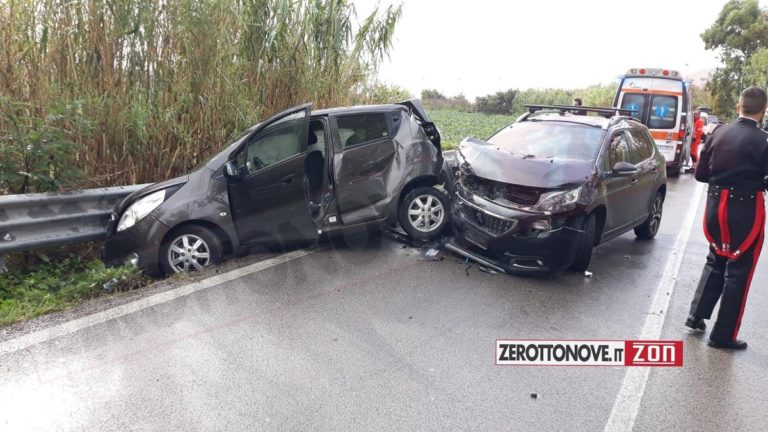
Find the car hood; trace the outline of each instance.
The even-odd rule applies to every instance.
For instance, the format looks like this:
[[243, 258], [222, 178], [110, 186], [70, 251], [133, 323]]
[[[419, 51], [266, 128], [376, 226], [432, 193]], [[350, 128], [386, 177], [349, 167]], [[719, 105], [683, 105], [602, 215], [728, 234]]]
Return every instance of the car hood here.
[[582, 184], [590, 179], [593, 173], [594, 161], [589, 161], [561, 158], [524, 158], [518, 155], [510, 153], [484, 141], [472, 138], [467, 138], [460, 144], [457, 154], [460, 168], [466, 173], [494, 181], [538, 188], [555, 189], [566, 188]]

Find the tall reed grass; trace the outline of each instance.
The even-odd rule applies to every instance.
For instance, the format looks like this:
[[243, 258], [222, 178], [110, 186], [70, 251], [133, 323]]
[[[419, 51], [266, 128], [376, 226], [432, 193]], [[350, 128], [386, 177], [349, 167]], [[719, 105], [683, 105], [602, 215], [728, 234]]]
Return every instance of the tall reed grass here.
[[[402, 13], [399, 5], [376, 10], [368, 16], [358, 17], [353, 4], [343, 0], [0, 0], [0, 137], [7, 137], [0, 145], [12, 146], [14, 128], [34, 133], [35, 123], [53, 121], [63, 107], [79, 106], [78, 121], [57, 123], [77, 145], [74, 163], [85, 173], [90, 185], [124, 184], [157, 181], [186, 172], [222, 146], [232, 135], [269, 114], [305, 101], [314, 101], [317, 108], [376, 100], [375, 70], [391, 48], [395, 27]], [[78, 127], [81, 123], [90, 125], [86, 130]]]

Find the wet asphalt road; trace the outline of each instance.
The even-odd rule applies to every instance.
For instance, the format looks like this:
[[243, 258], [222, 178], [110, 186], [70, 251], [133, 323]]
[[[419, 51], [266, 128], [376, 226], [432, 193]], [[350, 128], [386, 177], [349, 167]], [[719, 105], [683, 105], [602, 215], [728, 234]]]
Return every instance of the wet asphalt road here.
[[[695, 183], [688, 175], [671, 181], [660, 234], [652, 242], [637, 242], [631, 232], [596, 249], [591, 278], [571, 272], [557, 279], [535, 279], [488, 274], [448, 256], [442, 261], [424, 261], [421, 252], [388, 240], [369, 246], [321, 250], [187, 294], [172, 290], [166, 301], [56, 337], [10, 352], [0, 350], [0, 431], [41, 430], [455, 430], [603, 430], [612, 411], [627, 369], [616, 367], [494, 367], [494, 339], [633, 339], [639, 335], [691, 201]], [[740, 335], [751, 344], [746, 352], [732, 353], [707, 348], [705, 337], [688, 333], [682, 327], [707, 249], [699, 224], [702, 208], [698, 208], [694, 229], [689, 236], [661, 336], [685, 341], [685, 367], [652, 369], [636, 417], [635, 430], [762, 430], [767, 425], [768, 385], [768, 257], [762, 260], [755, 277]]]

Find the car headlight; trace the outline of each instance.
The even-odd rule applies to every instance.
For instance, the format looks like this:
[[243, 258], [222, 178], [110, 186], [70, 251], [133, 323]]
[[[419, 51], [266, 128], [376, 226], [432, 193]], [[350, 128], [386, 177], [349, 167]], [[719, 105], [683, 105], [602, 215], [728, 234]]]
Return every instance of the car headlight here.
[[116, 229], [118, 232], [126, 229], [136, 224], [156, 208], [164, 201], [166, 195], [166, 191], [165, 189], [157, 191], [139, 199], [129, 206], [123, 213], [119, 221]]
[[552, 213], [568, 211], [576, 207], [576, 205], [581, 195], [583, 187], [579, 187], [568, 191], [558, 191], [542, 194], [538, 202], [534, 207], [535, 210]]

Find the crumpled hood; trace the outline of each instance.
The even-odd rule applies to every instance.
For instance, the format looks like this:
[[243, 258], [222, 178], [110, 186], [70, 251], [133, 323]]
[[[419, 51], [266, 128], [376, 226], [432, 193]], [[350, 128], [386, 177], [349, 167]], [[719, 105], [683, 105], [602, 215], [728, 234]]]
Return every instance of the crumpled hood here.
[[590, 179], [593, 171], [594, 161], [585, 161], [573, 159], [557, 158], [524, 158], [499, 149], [495, 146], [479, 139], [468, 138], [461, 142], [457, 154], [460, 167], [464, 169], [469, 168], [472, 175], [495, 181], [532, 187], [552, 189], [568, 188], [582, 184]]

